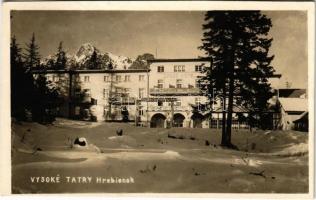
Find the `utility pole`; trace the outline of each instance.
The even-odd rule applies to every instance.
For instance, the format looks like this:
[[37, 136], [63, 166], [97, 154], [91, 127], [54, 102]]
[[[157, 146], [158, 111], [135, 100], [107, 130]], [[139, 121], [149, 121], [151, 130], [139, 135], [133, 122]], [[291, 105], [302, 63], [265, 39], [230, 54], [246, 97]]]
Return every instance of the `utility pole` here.
[[149, 102], [149, 67], [148, 65], [147, 72], [147, 93], [146, 108], [146, 126], [149, 127], [149, 111], [148, 109], [149, 105], [148, 100]]

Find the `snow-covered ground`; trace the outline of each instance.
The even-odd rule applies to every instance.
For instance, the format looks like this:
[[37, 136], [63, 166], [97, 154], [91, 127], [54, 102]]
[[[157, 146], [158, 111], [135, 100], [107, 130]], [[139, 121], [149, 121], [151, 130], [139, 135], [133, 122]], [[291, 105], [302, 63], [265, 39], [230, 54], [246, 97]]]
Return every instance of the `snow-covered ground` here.
[[[289, 131], [258, 131], [251, 133], [247, 130], [234, 131], [232, 138], [233, 143], [239, 147], [240, 151], [224, 149], [219, 146], [221, 136], [220, 130], [175, 128], [169, 129], [154, 129], [135, 127], [129, 124], [115, 123], [95, 123], [59, 119], [52, 125], [46, 126], [34, 123], [12, 123], [12, 189], [14, 193], [59, 193], [74, 192], [78, 193], [101, 192], [137, 192], [192, 193], [196, 192], [225, 193], [231, 192], [272, 193], [308, 193], [308, 135], [305, 133]], [[133, 178], [133, 183], [100, 183], [95, 180], [101, 178]], [[31, 177], [43, 177], [61, 177], [61, 183], [35, 183], [31, 181]], [[88, 183], [68, 183], [66, 177], [91, 177], [92, 181]], [[88, 143], [86, 147], [76, 147], [72, 144], [76, 137], [85, 137]], [[116, 132], [119, 128], [123, 130], [123, 136], [117, 136]]]

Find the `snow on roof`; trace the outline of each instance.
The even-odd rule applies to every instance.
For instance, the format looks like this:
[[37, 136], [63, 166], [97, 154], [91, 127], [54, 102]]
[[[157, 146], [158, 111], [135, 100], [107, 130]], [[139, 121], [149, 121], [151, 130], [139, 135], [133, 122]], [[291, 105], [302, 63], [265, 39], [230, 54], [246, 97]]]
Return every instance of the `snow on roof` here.
[[307, 111], [308, 109], [308, 103], [307, 99], [303, 98], [279, 98], [280, 103], [284, 110], [287, 111]]

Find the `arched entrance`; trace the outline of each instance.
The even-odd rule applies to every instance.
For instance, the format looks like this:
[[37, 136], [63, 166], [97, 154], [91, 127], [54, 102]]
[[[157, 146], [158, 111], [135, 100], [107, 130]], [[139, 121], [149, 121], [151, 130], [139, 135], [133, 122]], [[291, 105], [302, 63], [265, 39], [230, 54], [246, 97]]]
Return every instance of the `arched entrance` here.
[[166, 118], [163, 114], [158, 113], [154, 115], [153, 115], [151, 119], [150, 126], [152, 128], [164, 128], [164, 125]]
[[174, 115], [173, 120], [173, 127], [183, 127], [183, 124], [185, 117], [181, 114], [178, 113]]
[[193, 122], [193, 128], [202, 128], [203, 116], [203, 115], [198, 113], [194, 113], [191, 118]]

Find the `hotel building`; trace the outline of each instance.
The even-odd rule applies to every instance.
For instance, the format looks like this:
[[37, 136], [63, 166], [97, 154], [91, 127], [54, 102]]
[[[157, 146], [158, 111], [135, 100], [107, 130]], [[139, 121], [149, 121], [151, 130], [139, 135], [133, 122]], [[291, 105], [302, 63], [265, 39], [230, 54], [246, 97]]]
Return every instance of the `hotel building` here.
[[[204, 67], [210, 67], [210, 61], [205, 59], [155, 59], [150, 61], [150, 69], [93, 70], [57, 70], [34, 71], [34, 76], [38, 76], [38, 74], [45, 74], [46, 78], [53, 85], [57, 85], [61, 90], [64, 97], [64, 104], [58, 108], [58, 115], [66, 118], [100, 121], [127, 121], [135, 123], [140, 126], [147, 126], [160, 128], [173, 127], [208, 128], [221, 128], [222, 109], [220, 103], [220, 99], [213, 107], [213, 111], [210, 117], [204, 117], [202, 112], [194, 112], [200, 109], [200, 105], [204, 104], [209, 100], [204, 96], [202, 96], [198, 84], [199, 77], [204, 75], [201, 72]], [[247, 124], [243, 123], [239, 123], [234, 113], [233, 128], [248, 128]], [[246, 112], [247, 111], [237, 110], [233, 112]]]

